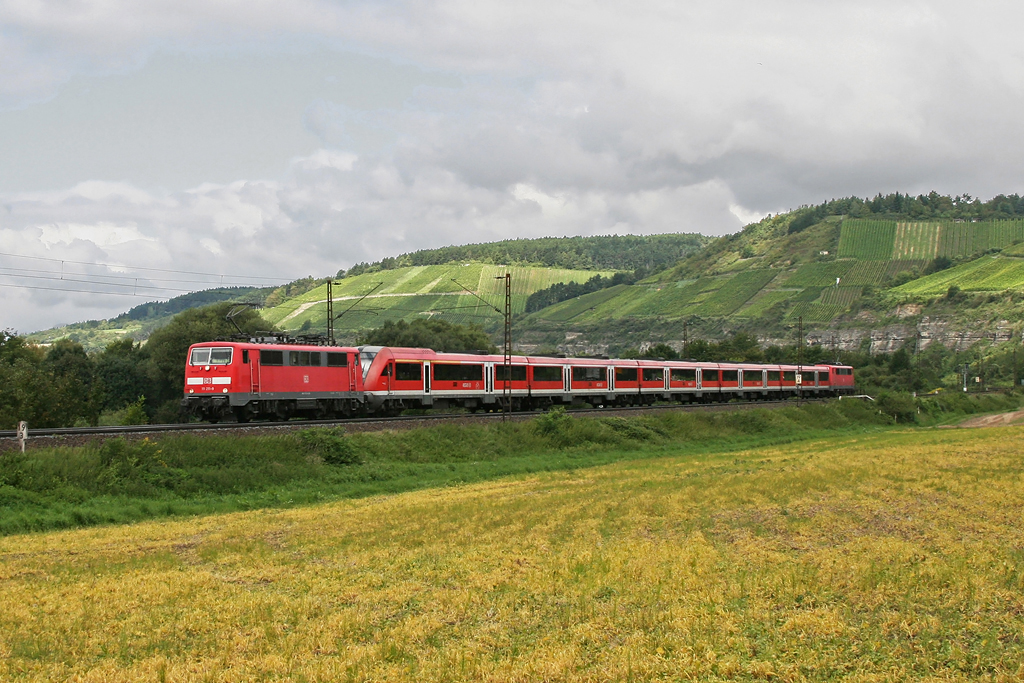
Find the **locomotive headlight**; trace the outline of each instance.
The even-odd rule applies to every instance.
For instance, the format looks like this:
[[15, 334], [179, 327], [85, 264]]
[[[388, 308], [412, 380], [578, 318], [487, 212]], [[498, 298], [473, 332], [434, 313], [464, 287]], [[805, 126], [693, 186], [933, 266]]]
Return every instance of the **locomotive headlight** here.
[[194, 393], [194, 389], [189, 389], [189, 393], [192, 394]]
[[229, 389], [225, 388], [221, 391], [225, 394], [227, 394]]

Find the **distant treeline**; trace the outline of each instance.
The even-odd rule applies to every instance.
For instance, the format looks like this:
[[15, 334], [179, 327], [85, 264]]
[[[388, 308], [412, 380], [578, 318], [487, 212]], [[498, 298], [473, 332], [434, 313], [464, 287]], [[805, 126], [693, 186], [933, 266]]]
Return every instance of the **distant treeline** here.
[[636, 274], [617, 273], [607, 278], [597, 274], [582, 284], [571, 281], [567, 283], [556, 283], [547, 288], [537, 291], [528, 297], [525, 307], [526, 313], [537, 312], [549, 306], [593, 292], [620, 284], [631, 284], [636, 281]]
[[204, 306], [245, 296], [255, 302], [263, 300], [270, 289], [265, 289], [249, 287], [230, 287], [228, 288], [217, 288], [194, 292], [178, 296], [163, 302], [148, 302], [137, 306], [111, 320], [110, 322], [147, 320], [175, 314], [188, 309]]
[[872, 217], [913, 220], [946, 219], [979, 220], [1000, 220], [1024, 216], [1024, 198], [1017, 194], [999, 195], [985, 202], [966, 194], [949, 197], [933, 191], [926, 195], [913, 196], [897, 192], [886, 195], [879, 194], [871, 200], [853, 197], [834, 199], [816, 206], [804, 207], [794, 212], [794, 217], [789, 226], [789, 233], [799, 232], [819, 222], [828, 216]]
[[35, 428], [95, 425], [104, 417], [124, 422], [126, 415], [114, 416], [115, 412], [132, 412], [126, 417], [133, 423], [150, 421], [171, 422], [176, 420], [179, 402], [183, 396], [184, 368], [188, 348], [192, 343], [228, 338], [236, 332], [235, 324], [246, 334], [273, 328], [254, 311], [246, 308], [233, 317], [234, 325], [224, 318], [234, 304], [222, 302], [206, 307], [189, 309], [177, 314], [169, 324], [155, 331], [143, 346], [129, 338], [112, 343], [99, 353], [87, 353], [80, 343], [65, 338], [47, 347], [32, 344], [10, 330], [0, 330], [0, 429], [11, 429], [23, 420]]
[[387, 258], [374, 263], [359, 263], [348, 270], [339, 272], [338, 277], [359, 275], [365, 273], [411, 266], [439, 265], [453, 262], [476, 261], [501, 264], [527, 263], [556, 268], [588, 270], [619, 270], [652, 272], [666, 268], [706, 245], [712, 239], [698, 234], [662, 234], [643, 236], [614, 236], [519, 239], [418, 251]]

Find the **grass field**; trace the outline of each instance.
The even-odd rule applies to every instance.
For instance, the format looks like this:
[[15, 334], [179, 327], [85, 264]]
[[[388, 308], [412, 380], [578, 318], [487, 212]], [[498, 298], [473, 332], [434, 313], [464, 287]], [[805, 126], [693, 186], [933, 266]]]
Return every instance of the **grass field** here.
[[837, 278], [844, 278], [849, 270], [858, 263], [851, 260], [814, 263], [810, 263], [799, 266], [795, 272], [787, 279], [785, 285], [789, 287], [801, 287], [816, 286], [821, 287], [834, 285]]
[[0, 539], [3, 608], [0, 612], [0, 677], [6, 680], [157, 681], [303, 680], [308, 681], [411, 681], [784, 680], [789, 681], [1020, 680], [1024, 658], [1024, 467], [1018, 447], [1024, 428], [859, 433], [742, 451], [682, 453], [667, 448], [652, 459], [291, 510], [255, 512]]
[[[504, 295], [504, 281], [497, 279], [509, 269], [499, 266], [476, 263], [436, 266], [418, 266], [369, 273], [340, 280], [334, 285], [335, 315], [339, 314], [354, 305], [353, 309], [339, 319], [336, 328], [341, 331], [369, 329], [380, 326], [384, 320], [410, 319], [426, 315], [440, 316], [453, 323], [482, 322], [493, 319], [497, 314], [482, 301], [465, 293], [464, 287], [500, 308]], [[512, 304], [514, 313], [523, 313], [528, 295], [556, 283], [574, 281], [581, 283], [598, 274], [609, 276], [611, 271], [584, 271], [516, 266], [512, 268]], [[307, 322], [318, 330], [326, 324], [326, 284], [263, 313], [267, 320], [291, 330], [299, 329]], [[368, 294], [367, 298], [356, 305], [357, 298]]]
[[855, 258], [861, 260], [879, 261], [892, 259], [897, 227], [894, 221], [856, 219], [843, 221], [841, 228], [838, 251], [838, 257], [843, 258]]
[[941, 225], [934, 223], [909, 222], [911, 223], [897, 223], [894, 240], [893, 254], [892, 258], [896, 260], [930, 260], [935, 258], [938, 254], [940, 239]]
[[910, 294], [922, 296], [931, 296], [945, 293], [951, 285], [955, 285], [964, 291], [999, 291], [1024, 288], [1024, 260], [986, 256], [912, 281], [894, 289], [896, 293]]

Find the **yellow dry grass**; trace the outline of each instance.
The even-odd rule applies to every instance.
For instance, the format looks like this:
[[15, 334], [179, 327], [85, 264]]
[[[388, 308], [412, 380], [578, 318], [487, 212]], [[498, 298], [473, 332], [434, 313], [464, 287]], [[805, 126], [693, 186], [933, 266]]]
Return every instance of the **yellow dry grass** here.
[[401, 680], [570, 681], [641, 680], [1021, 680], [1024, 657], [1024, 472], [1019, 445], [1024, 428], [883, 433], [717, 456], [666, 457], [593, 469], [313, 507], [0, 539], [0, 677], [5, 679], [98, 681]]

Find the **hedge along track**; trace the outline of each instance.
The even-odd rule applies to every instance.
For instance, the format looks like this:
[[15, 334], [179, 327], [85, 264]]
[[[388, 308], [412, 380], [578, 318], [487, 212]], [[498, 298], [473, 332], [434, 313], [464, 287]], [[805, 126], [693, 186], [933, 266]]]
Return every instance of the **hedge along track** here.
[[[252, 422], [243, 424], [234, 422], [121, 426], [43, 429], [33, 430], [30, 425], [26, 449], [65, 446], [79, 446], [92, 441], [100, 441], [115, 437], [125, 437], [131, 440], [161, 433], [217, 434], [247, 436], [274, 434], [314, 427], [344, 427], [349, 431], [381, 431], [391, 429], [410, 429], [442, 423], [467, 424], [489, 423], [505, 419], [519, 421], [530, 420], [548, 411], [522, 411], [503, 414], [499, 411], [491, 413], [445, 413], [390, 417], [372, 417], [328, 420], [295, 420], [283, 422]], [[638, 415], [668, 411], [707, 411], [714, 412], [791, 406], [803, 403], [824, 403], [834, 399], [790, 397], [786, 399], [775, 400], [698, 404], [664, 404], [648, 406], [570, 409], [566, 413], [571, 416]], [[15, 430], [2, 430], [0, 434], [0, 453], [21, 449]]]

